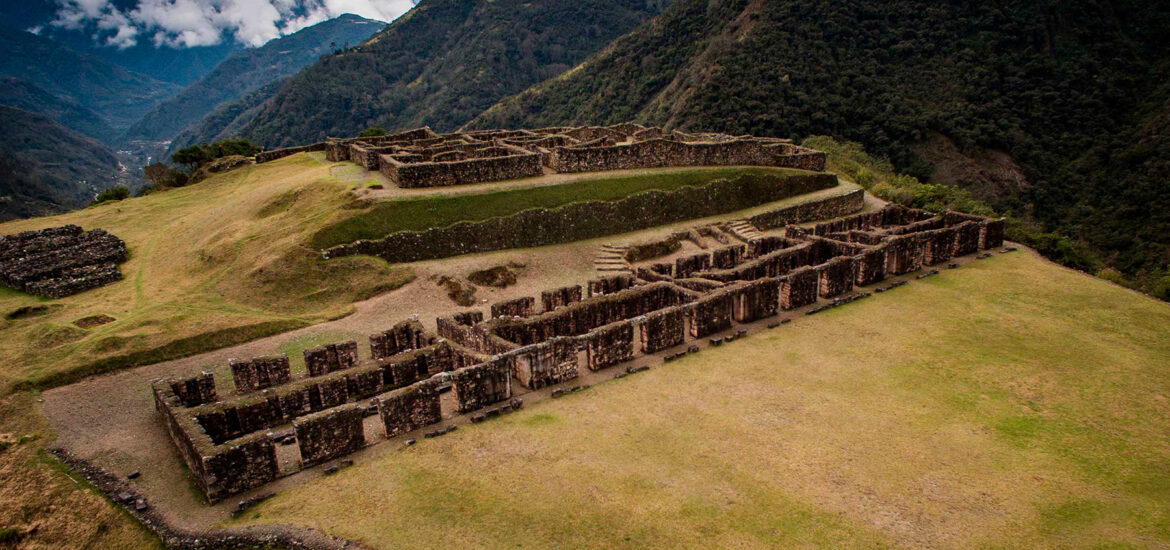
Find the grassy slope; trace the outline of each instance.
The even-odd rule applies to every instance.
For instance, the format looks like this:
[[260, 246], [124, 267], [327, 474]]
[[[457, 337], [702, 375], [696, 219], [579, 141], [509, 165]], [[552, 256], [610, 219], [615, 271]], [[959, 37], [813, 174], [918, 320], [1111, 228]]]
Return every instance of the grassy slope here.
[[591, 200], [615, 200], [640, 192], [656, 189], [670, 189], [690, 185], [700, 185], [745, 174], [798, 174], [802, 171], [773, 168], [748, 168], [738, 167], [716, 168], [703, 167], [684, 171], [672, 171], [667, 174], [610, 175], [547, 186], [494, 191], [480, 194], [421, 198], [378, 203], [362, 214], [332, 224], [313, 236], [312, 246], [322, 249], [363, 239], [377, 239], [396, 231], [423, 230], [433, 227], [445, 227], [464, 220], [473, 221], [508, 215], [527, 209], [555, 207], [570, 203]]
[[[0, 387], [16, 381], [58, 382], [70, 376], [152, 362], [214, 348], [336, 317], [352, 310], [352, 302], [409, 280], [410, 272], [371, 258], [354, 258], [339, 262], [319, 262], [316, 252], [303, 244], [324, 224], [348, 214], [348, 185], [329, 176], [329, 164], [304, 155], [260, 166], [238, 169], [192, 186], [46, 218], [0, 224], [0, 234], [70, 223], [107, 229], [127, 242], [131, 260], [121, 265], [124, 281], [60, 300], [49, 301], [7, 290], [0, 291], [0, 315], [24, 306], [49, 305], [49, 313], [39, 316], [0, 322]], [[97, 314], [113, 315], [118, 321], [86, 331], [71, 325], [76, 319]]]
[[559, 400], [536, 404], [517, 414], [381, 457], [278, 495], [245, 521], [303, 523], [380, 547], [736, 547], [909, 545], [916, 546], [1156, 546], [1170, 544], [1170, 417], [1170, 309], [1167, 305], [1041, 261], [1022, 251], [983, 261], [905, 287]]

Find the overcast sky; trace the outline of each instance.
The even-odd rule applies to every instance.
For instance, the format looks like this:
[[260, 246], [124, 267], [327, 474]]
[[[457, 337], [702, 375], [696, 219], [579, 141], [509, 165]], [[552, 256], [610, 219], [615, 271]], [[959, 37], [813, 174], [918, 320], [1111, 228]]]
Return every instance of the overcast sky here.
[[92, 32], [98, 41], [123, 48], [142, 43], [178, 47], [207, 46], [231, 39], [248, 46], [259, 46], [272, 39], [347, 13], [388, 22], [403, 14], [413, 6], [412, 0], [138, 0], [132, 9], [120, 9], [109, 0], [57, 0], [59, 8], [51, 25], [68, 29]]

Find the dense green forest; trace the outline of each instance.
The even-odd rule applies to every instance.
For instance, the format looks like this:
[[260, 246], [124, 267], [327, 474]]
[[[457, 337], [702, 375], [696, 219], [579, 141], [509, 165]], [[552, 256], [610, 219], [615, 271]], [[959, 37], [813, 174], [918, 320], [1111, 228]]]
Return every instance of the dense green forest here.
[[270, 147], [306, 143], [329, 136], [352, 135], [372, 125], [394, 128], [429, 125], [437, 130], [453, 130], [499, 100], [568, 69], [619, 36], [659, 12], [666, 0], [546, 0], [538, 3], [519, 0], [426, 0], [364, 44], [337, 55], [329, 56], [295, 76], [239, 134]]
[[117, 131], [107, 125], [98, 114], [87, 108], [61, 99], [34, 85], [25, 79], [13, 77], [0, 77], [0, 105], [44, 115], [74, 131], [103, 142], [109, 142], [117, 138]]
[[1165, 139], [1170, 96], [1165, 77], [1170, 66], [1170, 45], [1161, 36], [1170, 26], [1170, 4], [1150, 0], [995, 3], [855, 0], [747, 1], [678, 0], [657, 19], [622, 38], [574, 70], [501, 102], [472, 122], [471, 127], [509, 127], [638, 121], [686, 129], [796, 137], [826, 135], [863, 144], [870, 152], [889, 159], [898, 171], [928, 181], [937, 168], [913, 149], [933, 133], [945, 135], [964, 151], [989, 149], [1007, 152], [1028, 180], [1016, 193], [980, 197], [997, 210], [1038, 224], [1041, 232], [1059, 231], [1092, 256], [1079, 267], [1111, 266], [1152, 293], [1165, 279], [1170, 258], [1170, 200], [1166, 192], [1170, 152]]

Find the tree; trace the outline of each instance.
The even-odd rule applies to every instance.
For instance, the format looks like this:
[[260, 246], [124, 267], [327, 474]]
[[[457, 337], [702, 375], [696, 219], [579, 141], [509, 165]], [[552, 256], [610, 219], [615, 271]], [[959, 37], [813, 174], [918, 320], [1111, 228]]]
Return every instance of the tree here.
[[373, 126], [364, 130], [358, 134], [358, 137], [377, 137], [386, 135], [387, 133], [382, 127], [378, 126]]
[[188, 180], [187, 175], [179, 171], [175, 170], [164, 164], [157, 163], [144, 168], [144, 175], [146, 180], [155, 188], [179, 187], [185, 185]]

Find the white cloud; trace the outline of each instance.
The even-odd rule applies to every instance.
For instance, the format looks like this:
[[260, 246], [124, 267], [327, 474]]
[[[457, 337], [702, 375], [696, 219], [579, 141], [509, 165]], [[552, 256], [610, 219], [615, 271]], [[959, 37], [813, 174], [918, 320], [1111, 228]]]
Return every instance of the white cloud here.
[[247, 46], [259, 46], [272, 39], [347, 13], [384, 21], [392, 21], [414, 6], [413, 0], [141, 0], [131, 9], [121, 10], [108, 0], [57, 0], [59, 7], [52, 25], [73, 30], [91, 30], [98, 41], [121, 48], [134, 46], [141, 37], [148, 37], [156, 46], [187, 47], [213, 45], [231, 39]]

